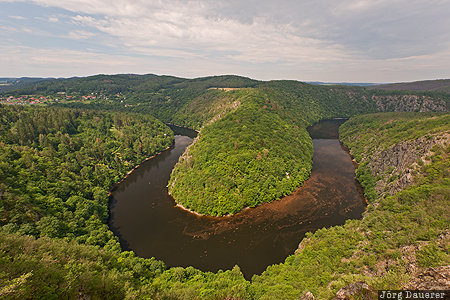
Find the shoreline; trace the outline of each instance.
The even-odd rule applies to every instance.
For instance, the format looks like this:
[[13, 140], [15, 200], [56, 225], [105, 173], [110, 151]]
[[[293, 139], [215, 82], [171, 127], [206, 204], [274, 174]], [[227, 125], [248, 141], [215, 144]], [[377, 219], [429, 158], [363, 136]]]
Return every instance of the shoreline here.
[[247, 207], [243, 209], [237, 213], [233, 215], [227, 214], [228, 215], [218, 216], [214, 216], [206, 214], [202, 214], [192, 210], [185, 207], [181, 204], [176, 202], [172, 194], [168, 193], [171, 196], [175, 203], [175, 206], [173, 207], [176, 207], [182, 210], [195, 215], [199, 217], [219, 218], [227, 217], [231, 217], [245, 210], [250, 209], [250, 207]]
[[172, 198], [175, 203], [175, 206], [173, 207], [176, 207], [182, 210], [197, 216], [200, 217], [214, 217], [214, 216], [202, 214], [192, 210], [185, 207], [181, 204], [176, 201], [172, 194], [168, 191], [168, 195]]
[[[214, 216], [206, 215], [202, 214], [189, 209], [185, 207], [179, 203], [174, 202], [177, 204], [174, 206], [182, 210], [186, 211], [199, 217], [212, 217]], [[172, 196], [171, 194], [168, 195]]]
[[[198, 217], [221, 218], [225, 218], [234, 216], [243, 212], [249, 209], [272, 203], [276, 201], [280, 201], [284, 198], [294, 194], [297, 190], [302, 188], [305, 182], [311, 177], [312, 163], [308, 178], [297, 187], [291, 191], [291, 193], [285, 195], [277, 199], [273, 199], [272, 201], [268, 202], [261, 203], [260, 205], [253, 207], [248, 206], [243, 208], [234, 214], [228, 214], [220, 216], [215, 216], [207, 214], [203, 214], [190, 209], [185, 207], [180, 203], [179, 204], [169, 190], [168, 193], [171, 197], [175, 203], [175, 207], [185, 211]], [[149, 160], [164, 152], [171, 148], [174, 144], [171, 145], [160, 152], [147, 158], [140, 163], [134, 167], [119, 181], [112, 186], [108, 192], [108, 197], [110, 197], [114, 188], [128, 178], [130, 174], [144, 163]], [[339, 138], [335, 139], [340, 143], [341, 147], [350, 157], [352, 161], [355, 172], [358, 166], [353, 156], [351, 155], [350, 150]], [[179, 159], [189, 153], [189, 149], [195, 142], [199, 140], [200, 136], [198, 134], [193, 140], [193, 142], [189, 145], [187, 147]], [[364, 196], [364, 190], [355, 175], [355, 178], [359, 185], [359, 192], [367, 206], [367, 200]], [[165, 125], [170, 125], [188, 129], [193, 131], [193, 129], [173, 124], [167, 123]], [[331, 120], [341, 120], [347, 118], [335, 118]], [[194, 130], [198, 133], [200, 131]]]
[[[312, 165], [311, 163], [311, 168], [310, 173], [308, 177], [301, 185], [297, 187], [290, 193], [285, 195], [278, 199], [275, 199], [269, 202], [264, 202], [257, 206], [253, 207], [248, 206], [243, 208], [239, 211], [232, 215], [228, 214], [220, 216], [214, 216], [207, 214], [202, 214], [187, 208], [182, 205], [183, 204], [178, 203], [170, 192], [167, 193], [171, 196], [175, 203], [175, 207], [197, 216], [200, 217], [221, 218], [228, 217], [232, 217], [237, 215], [249, 209], [259, 207], [263, 205], [272, 203], [283, 200], [286, 197], [288, 197], [294, 194], [303, 187], [305, 182], [311, 178]], [[341, 147], [349, 156], [352, 161], [355, 173], [358, 166], [355, 159], [351, 154], [349, 148], [339, 139], [335, 139], [340, 143]], [[364, 189], [355, 174], [355, 179], [358, 184], [357, 188], [360, 195], [363, 201], [366, 206], [368, 205], [368, 201], [364, 194]]]
[[194, 131], [198, 133], [201, 131], [199, 130], [198, 130], [184, 126], [171, 123], [164, 123], [165, 125], [178, 127], [184, 129], [186, 129]]
[[151, 159], [170, 149], [174, 144], [173, 142], [172, 145], [153, 155], [145, 159], [138, 164], [136, 165], [121, 178], [118, 182], [114, 183], [108, 191], [108, 192], [107, 196], [110, 197], [111, 196], [114, 189], [115, 188], [132, 174], [134, 170], [135, 170], [142, 165], [142, 164]]

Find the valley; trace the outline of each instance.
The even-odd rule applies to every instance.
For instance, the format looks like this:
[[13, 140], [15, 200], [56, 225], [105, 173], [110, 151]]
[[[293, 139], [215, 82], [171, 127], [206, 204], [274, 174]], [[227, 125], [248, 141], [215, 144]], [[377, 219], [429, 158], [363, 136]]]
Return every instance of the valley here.
[[[256, 207], [246, 209], [234, 215], [217, 218], [189, 213], [177, 207], [167, 191], [167, 183], [174, 165], [184, 148], [192, 139], [186, 136], [176, 135], [174, 148], [140, 167], [112, 193], [110, 211], [110, 228], [120, 239], [125, 250], [133, 250], [138, 256], [162, 259], [168, 266], [193, 266], [204, 271], [214, 271], [230, 269], [235, 265], [239, 266], [246, 279], [251, 279], [252, 275], [262, 273], [268, 265], [282, 262], [290, 254], [294, 252], [305, 233], [325, 227], [344, 224], [346, 219], [359, 219], [364, 209], [364, 203], [358, 186], [355, 181], [354, 167], [349, 156], [341, 147], [337, 139], [337, 128], [344, 120], [331, 120], [314, 125], [310, 130], [314, 146], [313, 166], [310, 178], [292, 194], [273, 202]], [[181, 248], [184, 255], [178, 255]]]
[[[427, 270], [448, 267], [449, 190], [448, 159], [450, 122], [448, 118], [449, 94], [443, 92], [385, 91], [343, 86], [315, 86], [295, 81], [259, 81], [236, 76], [221, 76], [191, 79], [151, 75], [99, 75], [85, 78], [51, 79], [3, 92], [1, 96], [17, 98], [32, 95], [53, 99], [57, 94], [73, 97], [68, 101], [45, 103], [44, 107], [0, 105], [1, 158], [0, 165], [0, 229], [1, 296], [13, 298], [86, 296], [104, 298], [243, 298], [256, 299], [297, 298], [309, 292], [319, 299], [332, 298], [340, 289], [357, 282], [365, 282], [369, 288], [359, 290], [360, 295], [385, 288], [396, 289], [407, 286]], [[136, 165], [169, 147], [174, 141], [173, 131], [163, 123], [180, 125], [199, 131], [196, 139], [181, 156], [170, 175], [168, 190], [177, 203], [204, 216], [198, 217], [181, 210], [177, 212], [193, 220], [207, 218], [211, 230], [227, 228], [217, 220], [228, 220], [238, 228], [252, 219], [250, 210], [276, 216], [280, 198], [297, 197], [315, 179], [313, 148], [322, 147], [342, 150], [336, 140], [334, 146], [311, 139], [306, 128], [322, 119], [351, 118], [339, 128], [339, 140], [347, 147], [358, 165], [356, 177], [362, 185], [369, 204], [361, 220], [362, 210], [336, 222], [322, 221], [313, 226], [307, 226], [286, 238], [292, 246], [268, 266], [256, 255], [252, 263], [258, 269], [244, 276], [239, 263], [200, 271], [187, 262], [166, 262], [130, 251], [121, 232], [126, 227], [114, 223], [116, 200], [112, 200], [112, 216], [108, 210], [108, 190]], [[275, 228], [273, 237], [267, 233], [268, 243], [256, 246], [264, 251], [280, 244], [272, 241], [283, 238], [282, 230], [275, 220], [267, 220]], [[322, 214], [304, 202], [312, 199], [308, 196], [300, 202], [315, 219]], [[329, 198], [323, 207], [339, 202], [331, 189], [321, 191]], [[138, 168], [122, 183], [135, 182], [143, 171]], [[183, 250], [172, 244], [164, 247], [183, 255]], [[213, 247], [222, 251], [219, 255], [227, 255], [226, 244]], [[281, 208], [281, 215], [291, 214], [294, 208]], [[250, 226], [243, 241], [257, 232]], [[334, 181], [345, 187], [344, 179], [339, 175]], [[296, 224], [304, 217], [292, 216], [292, 222]], [[185, 225], [185, 231], [195, 234], [196, 230]], [[140, 213], [139, 209], [127, 217], [133, 219]], [[321, 192], [313, 189], [310, 193], [314, 195]], [[86, 99], [87, 95], [103, 95]]]

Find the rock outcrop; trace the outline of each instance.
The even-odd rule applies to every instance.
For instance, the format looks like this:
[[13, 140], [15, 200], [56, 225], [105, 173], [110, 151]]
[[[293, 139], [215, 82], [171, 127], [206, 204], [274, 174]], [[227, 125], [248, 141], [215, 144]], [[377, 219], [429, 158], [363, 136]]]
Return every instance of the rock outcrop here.
[[432, 111], [437, 112], [443, 112], [448, 110], [446, 102], [443, 100], [441, 100], [427, 96], [411, 95], [373, 95], [371, 99], [375, 104], [378, 111], [385, 112], [391, 111], [400, 112], [407, 112], [411, 111], [420, 112], [428, 112]]
[[308, 291], [305, 293], [301, 296], [300, 296], [299, 300], [315, 300], [315, 298], [313, 294], [310, 292]]
[[450, 133], [445, 133], [440, 135], [428, 136], [424, 136], [416, 140], [404, 141], [396, 144], [392, 147], [386, 150], [377, 151], [370, 159], [368, 165], [374, 177], [379, 179], [376, 183], [375, 190], [382, 195], [391, 195], [415, 183], [416, 179], [414, 175], [415, 171], [422, 164], [428, 164], [427, 157], [432, 154], [434, 146], [447, 147], [450, 143]]
[[442, 267], [429, 268], [419, 274], [410, 280], [408, 284], [407, 284], [401, 289], [414, 290], [450, 290], [450, 266], [440, 266]]
[[364, 282], [355, 282], [344, 287], [339, 290], [333, 299], [334, 300], [358, 299], [362, 299], [366, 300], [376, 299], [377, 297], [377, 291], [366, 283]]

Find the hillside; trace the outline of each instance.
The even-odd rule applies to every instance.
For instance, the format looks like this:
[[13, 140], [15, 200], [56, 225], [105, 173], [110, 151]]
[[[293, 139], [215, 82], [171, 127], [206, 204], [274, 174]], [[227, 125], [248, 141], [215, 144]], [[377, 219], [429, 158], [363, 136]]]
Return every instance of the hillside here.
[[432, 91], [437, 92], [450, 93], [450, 79], [441, 79], [437, 80], [431, 80], [411, 82], [399, 83], [388, 84], [378, 85], [367, 87], [369, 89], [383, 90], [390, 91]]
[[[208, 95], [210, 102], [224, 110], [211, 119], [212, 114], [202, 122], [194, 123], [201, 130], [198, 139], [174, 168], [169, 185], [169, 191], [178, 203], [187, 208], [203, 214], [220, 215], [233, 214], [245, 208], [272, 201], [292, 192], [306, 180], [311, 169], [312, 142], [305, 133], [306, 127], [321, 119], [348, 117], [358, 114], [381, 111], [447, 111], [449, 98], [441, 95], [388, 94], [345, 87], [330, 87], [315, 86], [293, 81], [274, 81], [257, 84], [254, 88], [226, 91], [212, 95], [210, 91], [196, 99], [201, 99]], [[201, 112], [200, 107], [205, 107], [205, 101], [193, 100], [192, 105], [197, 109], [186, 117], [187, 124], [180, 120], [183, 125], [190, 126], [194, 116]]]
[[0, 93], [23, 88], [32, 86], [47, 80], [53, 80], [49, 78], [42, 78], [26, 77], [22, 77], [20, 78], [0, 78]]
[[376, 91], [357, 87], [311, 85], [295, 81], [275, 81], [263, 82], [236, 76], [219, 76], [191, 79], [185, 79], [167, 76], [125, 74], [121, 75], [100, 75], [83, 78], [60, 79], [46, 81], [29, 88], [8, 92], [12, 98], [30, 93], [39, 93], [32, 99], [45, 98], [47, 105], [119, 111], [129, 111], [150, 114], [164, 122], [189, 127], [200, 131], [198, 140], [187, 151], [173, 171], [168, 190], [178, 203], [201, 214], [218, 215], [234, 214], [246, 207], [272, 201], [292, 192], [307, 179], [311, 169], [312, 143], [305, 130], [307, 126], [322, 119], [353, 116], [358, 114], [385, 111], [448, 111], [450, 95], [438, 93], [415, 93]]
[[292, 122], [284, 120], [264, 95], [253, 90], [233, 92], [235, 107], [224, 116], [203, 127], [196, 142], [190, 147], [173, 170], [169, 186], [169, 191], [174, 197], [178, 203], [191, 210], [212, 215], [234, 214], [246, 207], [253, 207], [277, 199], [290, 192], [300, 185], [309, 177], [312, 160], [312, 147], [311, 140], [304, 127], [298, 127]]
[[75, 240], [82, 243], [100, 246], [119, 247], [117, 239], [108, 228], [106, 224], [108, 217], [108, 192], [114, 183], [118, 182], [134, 167], [147, 158], [169, 147], [173, 141], [173, 134], [168, 127], [152, 117], [133, 114], [106, 113], [58, 108], [36, 108], [9, 106], [0, 106], [0, 224], [3, 231], [28, 235]]
[[6, 79], [6, 83], [16, 84], [21, 84], [25, 86], [15, 86], [15, 89], [7, 91], [7, 94], [31, 94], [36, 93], [42, 95], [51, 95], [55, 93], [78, 94], [102, 93], [108, 95], [133, 92], [138, 96], [150, 95], [155, 96], [154, 92], [161, 92], [166, 89], [173, 90], [177, 90], [188, 89], [192, 91], [199, 90], [206, 90], [212, 87], [246, 87], [254, 85], [258, 82], [248, 78], [230, 75], [226, 76], [214, 76], [201, 78], [189, 79], [180, 78], [172, 76], [160, 76], [152, 74], [141, 75], [131, 74], [120, 74], [116, 75], [97, 75], [86, 77], [79, 77], [55, 79], [29, 79], [27, 78], [14, 80]]
[[[358, 299], [364, 295], [376, 298], [376, 290], [384, 289], [419, 288], [431, 289], [448, 288], [448, 282], [439, 279], [450, 277], [448, 269], [450, 258], [448, 251], [450, 210], [448, 204], [450, 188], [448, 180], [449, 176], [450, 125], [449, 115], [389, 113], [355, 117], [342, 125], [340, 131], [341, 140], [347, 145], [359, 164], [357, 176], [364, 187], [370, 202], [363, 219], [349, 221], [343, 226], [320, 230], [303, 240], [295, 254], [287, 258], [284, 264], [269, 267], [261, 276], [253, 276], [252, 287], [260, 291], [254, 298], [296, 298], [308, 291], [320, 299], [329, 299], [338, 294], [344, 295], [353, 289], [353, 298]], [[394, 190], [378, 191], [374, 188], [381, 183], [387, 186], [399, 186]], [[410, 173], [409, 183], [404, 182], [399, 174]], [[392, 163], [392, 168], [379, 168], [379, 162]], [[418, 158], [413, 162], [404, 162], [406, 157]], [[400, 146], [403, 151], [395, 151]], [[427, 277], [423, 274], [436, 274]]]
[[[309, 292], [309, 298], [328, 299], [351, 292], [353, 297], [360, 298], [364, 295], [375, 297], [377, 289], [448, 289], [448, 267], [450, 260], [448, 253], [450, 212], [448, 206], [449, 192], [449, 141], [450, 123], [448, 114], [423, 113], [389, 113], [354, 117], [347, 122], [340, 129], [341, 138], [359, 163], [358, 178], [372, 195], [364, 219], [347, 221], [345, 225], [320, 230], [304, 239], [295, 254], [288, 257], [284, 263], [268, 267], [262, 275], [253, 277], [251, 281], [245, 281], [237, 266], [231, 270], [216, 273], [202, 272], [191, 267], [167, 269], [164, 264], [153, 259], [136, 258], [132, 252], [121, 252], [115, 248], [100, 248], [59, 239], [44, 237], [38, 238], [8, 233], [4, 226], [0, 232], [0, 295], [4, 298], [58, 298], [71, 297], [121, 299], [125, 298], [180, 299], [206, 299], [229, 298], [252, 299], [296, 299]], [[380, 163], [387, 160], [397, 162], [392, 170], [384, 168]], [[381, 182], [388, 186], [398, 186], [396, 190], [374, 189]], [[411, 173], [410, 181], [406, 185], [398, 174]], [[416, 157], [416, 161], [409, 163], [401, 158]]]

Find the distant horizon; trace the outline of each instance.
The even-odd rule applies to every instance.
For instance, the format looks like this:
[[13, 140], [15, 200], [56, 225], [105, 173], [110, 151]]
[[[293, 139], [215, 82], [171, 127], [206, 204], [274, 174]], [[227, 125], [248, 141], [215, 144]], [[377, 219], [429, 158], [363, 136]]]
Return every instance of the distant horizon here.
[[61, 77], [51, 76], [47, 77], [35, 76], [1, 76], [0, 80], [11, 79], [62, 79], [79, 78], [83, 78], [101, 75], [109, 76], [122, 75], [136, 75], [141, 76], [148, 75], [165, 76], [176, 77], [184, 79], [194, 79], [210, 77], [223, 76], [235, 76], [248, 78], [253, 80], [262, 81], [266, 81], [289, 80], [302, 82], [310, 84], [316, 84], [325, 85], [329, 84], [354, 85], [381, 85], [390, 84], [407, 83], [427, 81], [448, 80], [449, 78], [444, 78], [428, 79], [409, 81], [387, 82], [362, 82], [340, 81], [333, 81], [333, 82], [317, 80], [309, 80], [287, 79], [270, 79], [266, 80], [249, 77], [236, 74], [222, 74], [212, 75], [193, 77], [183, 77], [174, 75], [166, 74], [144, 73], [141, 74], [137, 73], [113, 73], [109, 74], [100, 73], [96, 74], [81, 76], [73, 75], [75, 76]]
[[161, 1], [99, 0], [90, 1], [84, 0], [57, 1], [53, 0], [0, 0], [0, 28], [2, 35], [0, 42], [0, 77], [22, 77], [57, 78], [84, 77], [94, 74], [147, 74], [149, 69], [155, 74], [164, 74], [184, 78], [195, 78], [223, 74], [234, 74], [259, 80], [285, 80], [360, 83], [387, 83], [410, 82], [450, 77], [450, 17], [450, 1], [366, 0], [319, 1], [265, 0], [249, 0], [218, 2], [203, 0], [188, 1], [174, 0]]
[[[96, 74], [82, 76], [76, 76], [78, 75], [64, 77], [50, 76], [46, 77], [38, 76], [1, 76], [0, 80], [7, 79], [59, 79], [82, 78], [97, 76], [102, 75], [108, 76], [123, 75], [134, 75], [143, 76], [148, 75], [165, 76], [176, 77], [184, 79], [194, 79], [211, 77], [224, 76], [235, 76], [247, 78], [254, 80], [261, 81], [275, 81], [280, 80], [297, 81], [307, 83], [318, 83], [329, 84], [338, 83], [361, 84], [382, 84], [395, 83], [393, 82], [350, 82], [346, 81], [334, 82], [330, 82], [318, 80], [309, 80], [287, 79], [258, 79], [246, 76], [235, 74], [220, 74], [203, 76], [191, 77], [184, 77], [168, 74], [142, 73], [113, 73], [109, 74], [100, 73]], [[439, 79], [429, 79], [432, 80], [441, 80]], [[428, 80], [418, 80], [421, 81], [429, 81]]]

